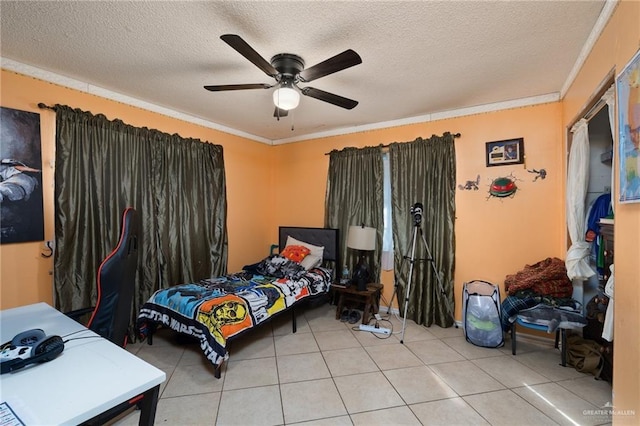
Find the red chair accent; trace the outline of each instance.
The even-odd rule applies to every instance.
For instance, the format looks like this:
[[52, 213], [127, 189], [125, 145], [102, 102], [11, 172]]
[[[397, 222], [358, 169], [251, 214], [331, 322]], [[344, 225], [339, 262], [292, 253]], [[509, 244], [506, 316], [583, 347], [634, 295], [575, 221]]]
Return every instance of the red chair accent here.
[[[91, 317], [85, 326], [104, 338], [124, 348], [127, 342], [129, 324], [131, 319], [131, 314], [138, 260], [139, 240], [139, 222], [137, 212], [131, 207], [125, 209], [123, 213], [120, 237], [117, 245], [99, 266], [97, 274], [97, 289], [98, 295], [95, 307], [79, 309], [66, 314], [77, 321], [83, 316], [91, 313]], [[89, 424], [104, 424], [136, 405], [139, 409], [142, 405], [157, 403], [152, 395], [146, 398], [145, 394], [141, 394], [95, 417]]]
[[131, 313], [138, 261], [139, 237], [139, 229], [137, 212], [131, 207], [124, 209], [122, 220], [121, 234], [117, 245], [111, 253], [106, 257], [98, 268], [97, 277], [97, 290], [98, 294], [95, 307], [82, 309], [67, 313], [67, 315], [77, 320], [81, 316], [91, 312], [91, 316], [86, 326], [101, 336], [122, 347], [126, 346]]

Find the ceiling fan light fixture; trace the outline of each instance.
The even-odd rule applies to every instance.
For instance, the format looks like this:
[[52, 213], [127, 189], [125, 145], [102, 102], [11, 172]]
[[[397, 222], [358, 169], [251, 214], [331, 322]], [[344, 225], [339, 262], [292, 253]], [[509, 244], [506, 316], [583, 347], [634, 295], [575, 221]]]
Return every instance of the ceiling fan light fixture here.
[[300, 95], [298, 91], [290, 87], [280, 87], [274, 91], [273, 96], [273, 101], [276, 107], [283, 110], [290, 110], [296, 108], [299, 104], [300, 99]]

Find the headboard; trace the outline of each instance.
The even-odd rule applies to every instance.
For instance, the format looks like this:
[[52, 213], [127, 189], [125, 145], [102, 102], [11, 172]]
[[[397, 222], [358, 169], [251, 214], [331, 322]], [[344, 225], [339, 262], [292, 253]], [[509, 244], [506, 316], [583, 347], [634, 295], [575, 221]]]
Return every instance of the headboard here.
[[284, 249], [288, 236], [313, 245], [324, 246], [324, 253], [323, 257], [324, 261], [334, 261], [337, 269], [339, 266], [339, 229], [323, 228], [297, 227], [285, 227], [283, 226], [279, 228], [279, 247], [281, 252]]

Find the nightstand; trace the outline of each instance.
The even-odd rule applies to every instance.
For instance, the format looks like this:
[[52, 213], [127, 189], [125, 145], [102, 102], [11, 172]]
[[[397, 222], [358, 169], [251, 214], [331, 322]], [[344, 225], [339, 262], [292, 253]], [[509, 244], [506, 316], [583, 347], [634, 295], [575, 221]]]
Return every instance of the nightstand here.
[[332, 289], [338, 297], [338, 304], [336, 312], [336, 319], [340, 319], [341, 313], [346, 302], [355, 302], [360, 304], [364, 304], [364, 308], [362, 320], [362, 324], [368, 324], [371, 313], [378, 313], [379, 307], [379, 303], [383, 287], [383, 285], [378, 283], [369, 283], [366, 290], [362, 291], [358, 291], [355, 285], [350, 286], [348, 287], [337, 284], [332, 284]]

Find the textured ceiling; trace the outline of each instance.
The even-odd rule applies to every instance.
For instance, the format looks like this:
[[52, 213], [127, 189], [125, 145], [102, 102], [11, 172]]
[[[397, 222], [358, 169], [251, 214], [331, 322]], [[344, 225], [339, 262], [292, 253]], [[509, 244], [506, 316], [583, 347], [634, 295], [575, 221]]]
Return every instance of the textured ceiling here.
[[[364, 1], [230, 1], [220, 2], [98, 1], [0, 1], [1, 28], [0, 54], [3, 67], [20, 71], [21, 65], [46, 71], [45, 76], [65, 77], [115, 98], [122, 95], [179, 116], [269, 143], [279, 143], [321, 135], [409, 122], [419, 116], [422, 121], [455, 110], [531, 98], [560, 96], [605, 6], [605, 1]], [[218, 37], [228, 33], [239, 35], [267, 60], [277, 53], [294, 53], [302, 57], [309, 67], [350, 48], [357, 51], [364, 63], [317, 80], [307, 85], [359, 101], [357, 108], [349, 111], [303, 95], [299, 107], [279, 122], [273, 116], [272, 89], [208, 93], [203, 85], [254, 83], [270, 83], [274, 81]]]

